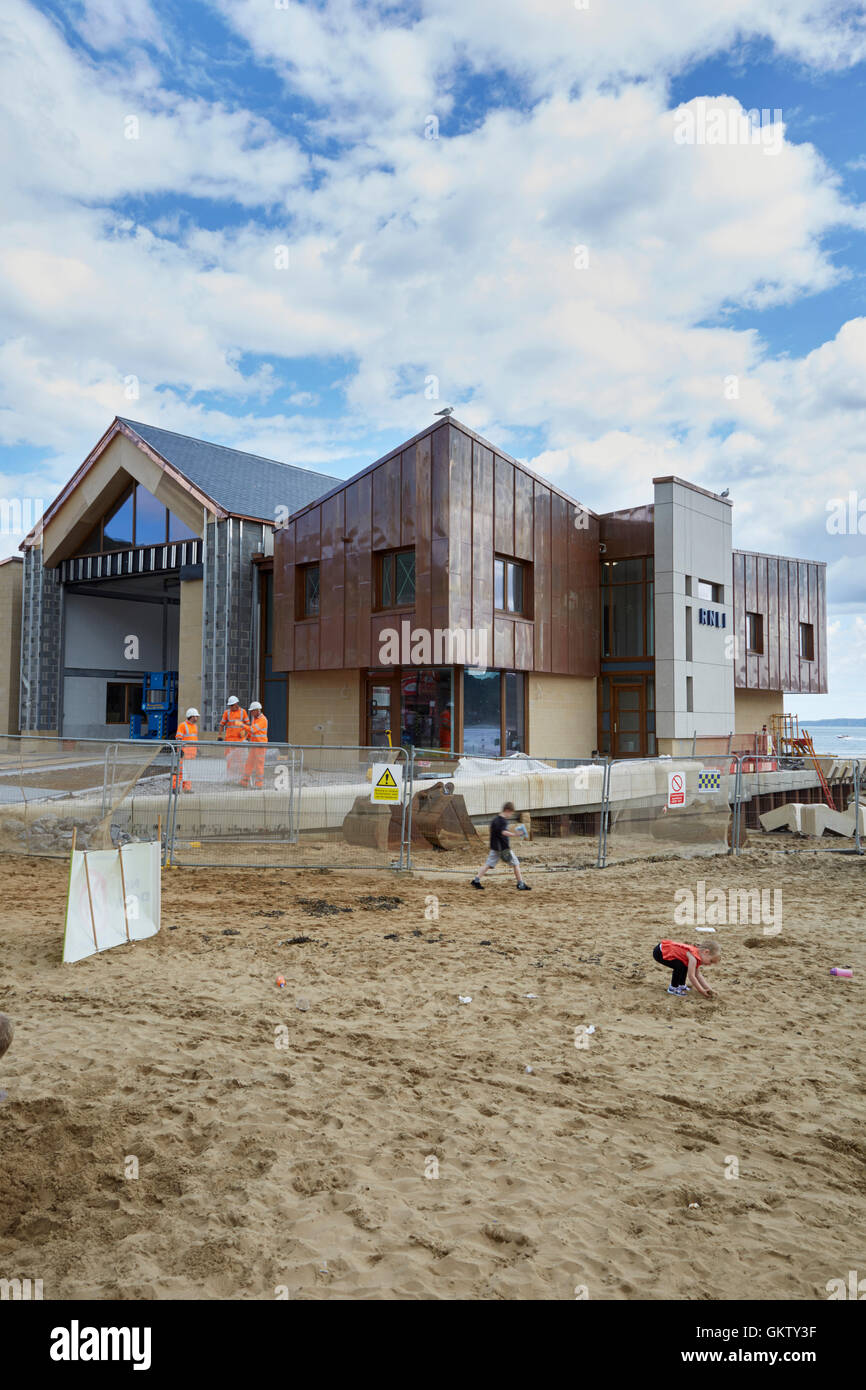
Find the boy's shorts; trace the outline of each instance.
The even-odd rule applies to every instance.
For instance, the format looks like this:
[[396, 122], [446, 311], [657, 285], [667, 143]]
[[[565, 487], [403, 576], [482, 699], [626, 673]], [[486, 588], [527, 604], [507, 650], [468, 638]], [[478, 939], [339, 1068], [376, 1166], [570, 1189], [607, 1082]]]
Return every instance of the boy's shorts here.
[[512, 850], [508, 849], [500, 851], [491, 849], [488, 855], [485, 868], [492, 869], [500, 862], [519, 868], [519, 862], [516, 856]]

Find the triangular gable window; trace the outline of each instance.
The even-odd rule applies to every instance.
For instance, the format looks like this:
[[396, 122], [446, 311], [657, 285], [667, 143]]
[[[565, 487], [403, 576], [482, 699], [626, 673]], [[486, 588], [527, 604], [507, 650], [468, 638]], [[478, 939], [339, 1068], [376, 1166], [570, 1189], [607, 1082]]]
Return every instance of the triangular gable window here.
[[146, 546], [196, 539], [196, 534], [140, 484], [132, 484], [103, 516], [76, 552], [82, 555], [104, 553]]

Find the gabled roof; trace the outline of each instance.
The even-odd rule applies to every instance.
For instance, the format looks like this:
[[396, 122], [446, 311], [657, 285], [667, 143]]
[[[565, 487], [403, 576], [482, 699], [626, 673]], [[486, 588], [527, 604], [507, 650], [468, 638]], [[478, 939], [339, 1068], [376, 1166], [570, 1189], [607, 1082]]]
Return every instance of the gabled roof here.
[[116, 437], [123, 434], [202, 505], [209, 506], [219, 519], [229, 516], [276, 524], [278, 507], [290, 514], [332, 490], [342, 480], [316, 471], [283, 463], [116, 416], [111, 425], [79, 468], [46, 510], [41, 520], [20, 545], [19, 550], [27, 550], [59, 512]]
[[335, 477], [180, 434], [144, 423], [118, 417], [120, 423], [127, 426], [178, 472], [229, 515], [263, 520], [274, 524], [277, 508], [285, 508], [288, 515], [320, 497], [342, 481]]

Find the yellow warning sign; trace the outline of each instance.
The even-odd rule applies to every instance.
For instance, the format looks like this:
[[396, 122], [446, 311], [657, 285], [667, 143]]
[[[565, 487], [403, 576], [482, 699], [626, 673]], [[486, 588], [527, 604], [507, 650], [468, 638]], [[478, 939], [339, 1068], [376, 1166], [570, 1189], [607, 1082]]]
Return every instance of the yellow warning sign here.
[[393, 767], [387, 764], [375, 764], [372, 770], [372, 778], [371, 801], [375, 803], [401, 803], [403, 798], [403, 767]]

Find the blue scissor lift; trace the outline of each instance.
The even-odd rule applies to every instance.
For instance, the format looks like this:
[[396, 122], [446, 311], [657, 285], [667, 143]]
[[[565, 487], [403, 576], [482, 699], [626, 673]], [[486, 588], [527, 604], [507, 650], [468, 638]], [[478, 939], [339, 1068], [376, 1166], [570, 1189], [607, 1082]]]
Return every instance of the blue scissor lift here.
[[[177, 702], [178, 673], [173, 671], [144, 672], [143, 680], [141, 712], [132, 715], [130, 721], [130, 739], [171, 739], [176, 732], [178, 711]], [[145, 719], [147, 728], [143, 730]]]

